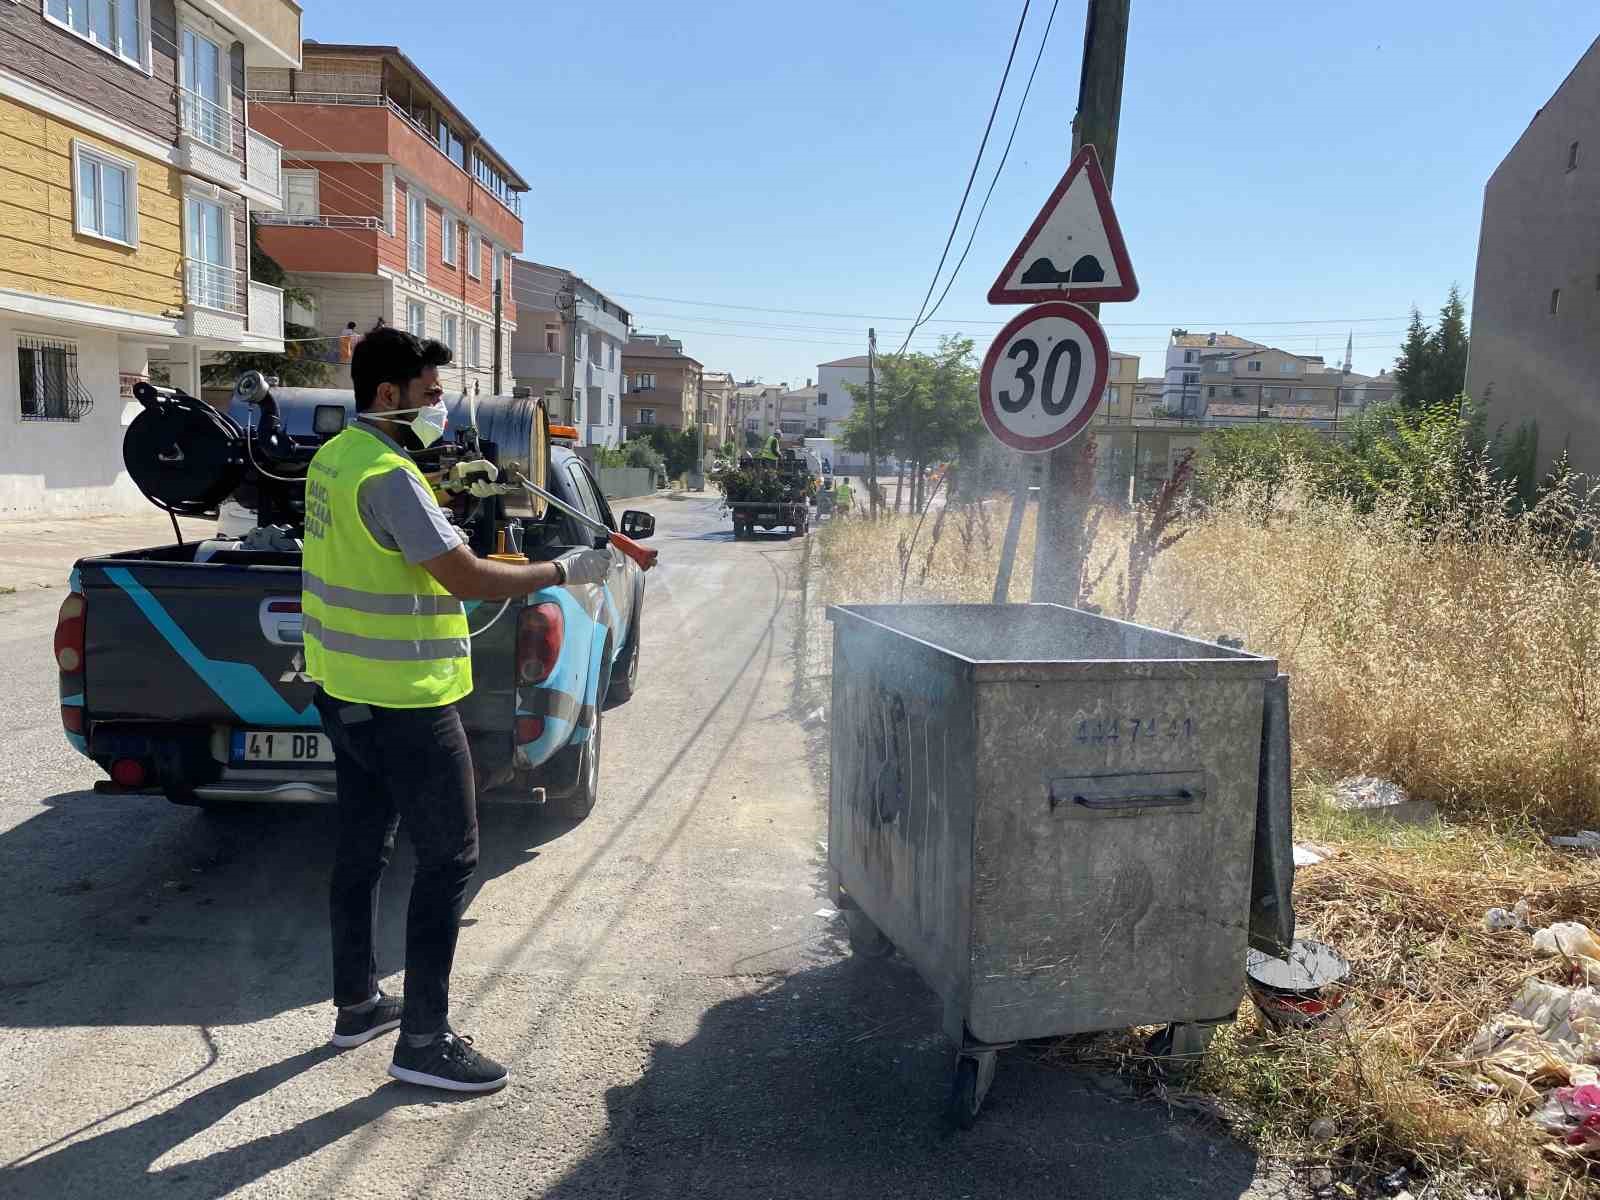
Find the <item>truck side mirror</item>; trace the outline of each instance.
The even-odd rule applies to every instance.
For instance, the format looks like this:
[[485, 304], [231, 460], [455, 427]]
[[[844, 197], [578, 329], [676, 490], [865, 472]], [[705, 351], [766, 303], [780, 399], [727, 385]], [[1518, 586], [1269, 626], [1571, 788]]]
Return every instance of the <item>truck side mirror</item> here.
[[656, 520], [652, 514], [639, 510], [627, 510], [622, 513], [621, 531], [627, 536], [637, 541], [652, 537], [655, 532]]

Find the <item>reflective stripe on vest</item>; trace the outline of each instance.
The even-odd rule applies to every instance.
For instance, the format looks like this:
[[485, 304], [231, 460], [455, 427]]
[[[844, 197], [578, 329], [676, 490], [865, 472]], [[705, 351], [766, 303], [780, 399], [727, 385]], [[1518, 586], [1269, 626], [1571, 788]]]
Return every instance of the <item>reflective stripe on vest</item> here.
[[461, 614], [466, 611], [461, 601], [450, 595], [441, 596], [424, 594], [402, 595], [376, 592], [330, 584], [307, 570], [302, 570], [302, 590], [317, 597], [327, 605], [363, 613], [382, 615], [428, 616]]
[[464, 606], [426, 571], [376, 540], [361, 517], [358, 499], [363, 482], [395, 470], [405, 470], [427, 489], [426, 481], [415, 463], [370, 430], [358, 426], [347, 427], [318, 450], [308, 473], [302, 583], [303, 630], [307, 673], [337, 699], [394, 708], [437, 707], [460, 700], [472, 691], [469, 632]]

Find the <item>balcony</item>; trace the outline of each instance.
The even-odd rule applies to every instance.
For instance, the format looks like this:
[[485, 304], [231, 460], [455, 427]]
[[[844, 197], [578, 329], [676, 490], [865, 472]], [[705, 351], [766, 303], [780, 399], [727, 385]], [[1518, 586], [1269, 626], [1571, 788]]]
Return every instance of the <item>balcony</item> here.
[[270, 213], [252, 212], [252, 216], [258, 224], [283, 227], [381, 231], [385, 227], [382, 218], [373, 216], [359, 216], [343, 214], [293, 214], [285, 212]]
[[245, 272], [186, 256], [184, 263], [185, 336], [239, 342], [244, 338], [248, 309], [248, 279]]
[[295, 73], [293, 90], [253, 88], [248, 92], [251, 103], [266, 105], [343, 106], [383, 109], [401, 121], [477, 189], [492, 198], [520, 221], [521, 217], [521, 202], [519, 193], [500, 194], [475, 176], [466, 164], [471, 162], [471, 147], [463, 147], [465, 162], [459, 161], [442, 146], [434, 133], [385, 92], [371, 90], [376, 81], [370, 76], [322, 72], [299, 71]]
[[254, 337], [281, 341], [284, 335], [284, 314], [283, 293], [281, 289], [251, 280], [248, 284], [248, 297], [247, 332]]
[[253, 198], [258, 204], [270, 201], [274, 207], [281, 207], [283, 199], [281, 167], [282, 151], [279, 143], [253, 130], [247, 130], [247, 167], [246, 182], [257, 192]]
[[234, 119], [227, 108], [187, 88], [179, 88], [177, 94], [180, 134], [178, 168], [237, 190], [245, 180], [244, 164], [234, 143]]
[[537, 389], [547, 386], [561, 387], [564, 378], [565, 358], [561, 353], [514, 351], [512, 355], [512, 372], [515, 379]]

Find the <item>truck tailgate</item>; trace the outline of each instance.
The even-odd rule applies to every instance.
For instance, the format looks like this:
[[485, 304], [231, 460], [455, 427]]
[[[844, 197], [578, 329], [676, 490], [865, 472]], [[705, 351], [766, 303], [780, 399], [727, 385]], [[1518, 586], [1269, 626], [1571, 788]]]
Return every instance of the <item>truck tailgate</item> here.
[[157, 561], [130, 555], [87, 559], [77, 565], [77, 582], [86, 600], [84, 701], [92, 722], [125, 721], [283, 728], [320, 726], [300, 645], [300, 573], [297, 566]]

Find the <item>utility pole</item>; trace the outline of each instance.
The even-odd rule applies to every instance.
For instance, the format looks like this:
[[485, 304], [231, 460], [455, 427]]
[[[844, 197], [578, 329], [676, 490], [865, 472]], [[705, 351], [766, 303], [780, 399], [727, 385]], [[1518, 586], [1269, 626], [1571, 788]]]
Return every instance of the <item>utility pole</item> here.
[[502, 383], [502, 344], [503, 332], [502, 293], [504, 289], [504, 276], [501, 253], [496, 249], [491, 249], [494, 259], [492, 275], [494, 283], [493, 306], [493, 319], [494, 325], [492, 355], [492, 368], [493, 394], [497, 396], [503, 394]]
[[703, 367], [697, 375], [696, 421], [697, 437], [697, 456], [694, 474], [703, 474], [704, 462], [704, 430], [705, 426], [703, 413], [704, 403], [704, 372]]
[[[1083, 565], [1086, 512], [1085, 498], [1074, 494], [1074, 474], [1088, 471], [1087, 439], [1082, 437], [1050, 452], [1045, 463], [1031, 600], [1079, 605]], [[1089, 0], [1077, 111], [1073, 123], [1072, 155], [1076, 155], [1084, 144], [1094, 144], [1097, 149], [1108, 189], [1113, 183], [1131, 0]], [[1077, 481], [1087, 491], [1093, 484], [1088, 478]], [[1099, 305], [1087, 304], [1086, 309], [1097, 315]]]
[[869, 420], [868, 441], [869, 469], [868, 489], [870, 518], [875, 519], [878, 514], [877, 483], [878, 472], [875, 379], [876, 337], [874, 328], [869, 328], [868, 351], [868, 402]]
[[568, 327], [563, 366], [563, 386], [567, 394], [568, 406], [567, 419], [581, 424], [577, 408], [577, 389], [575, 372], [577, 356], [577, 342], [578, 338], [576, 282], [569, 276], [563, 288], [557, 295], [560, 312]]

